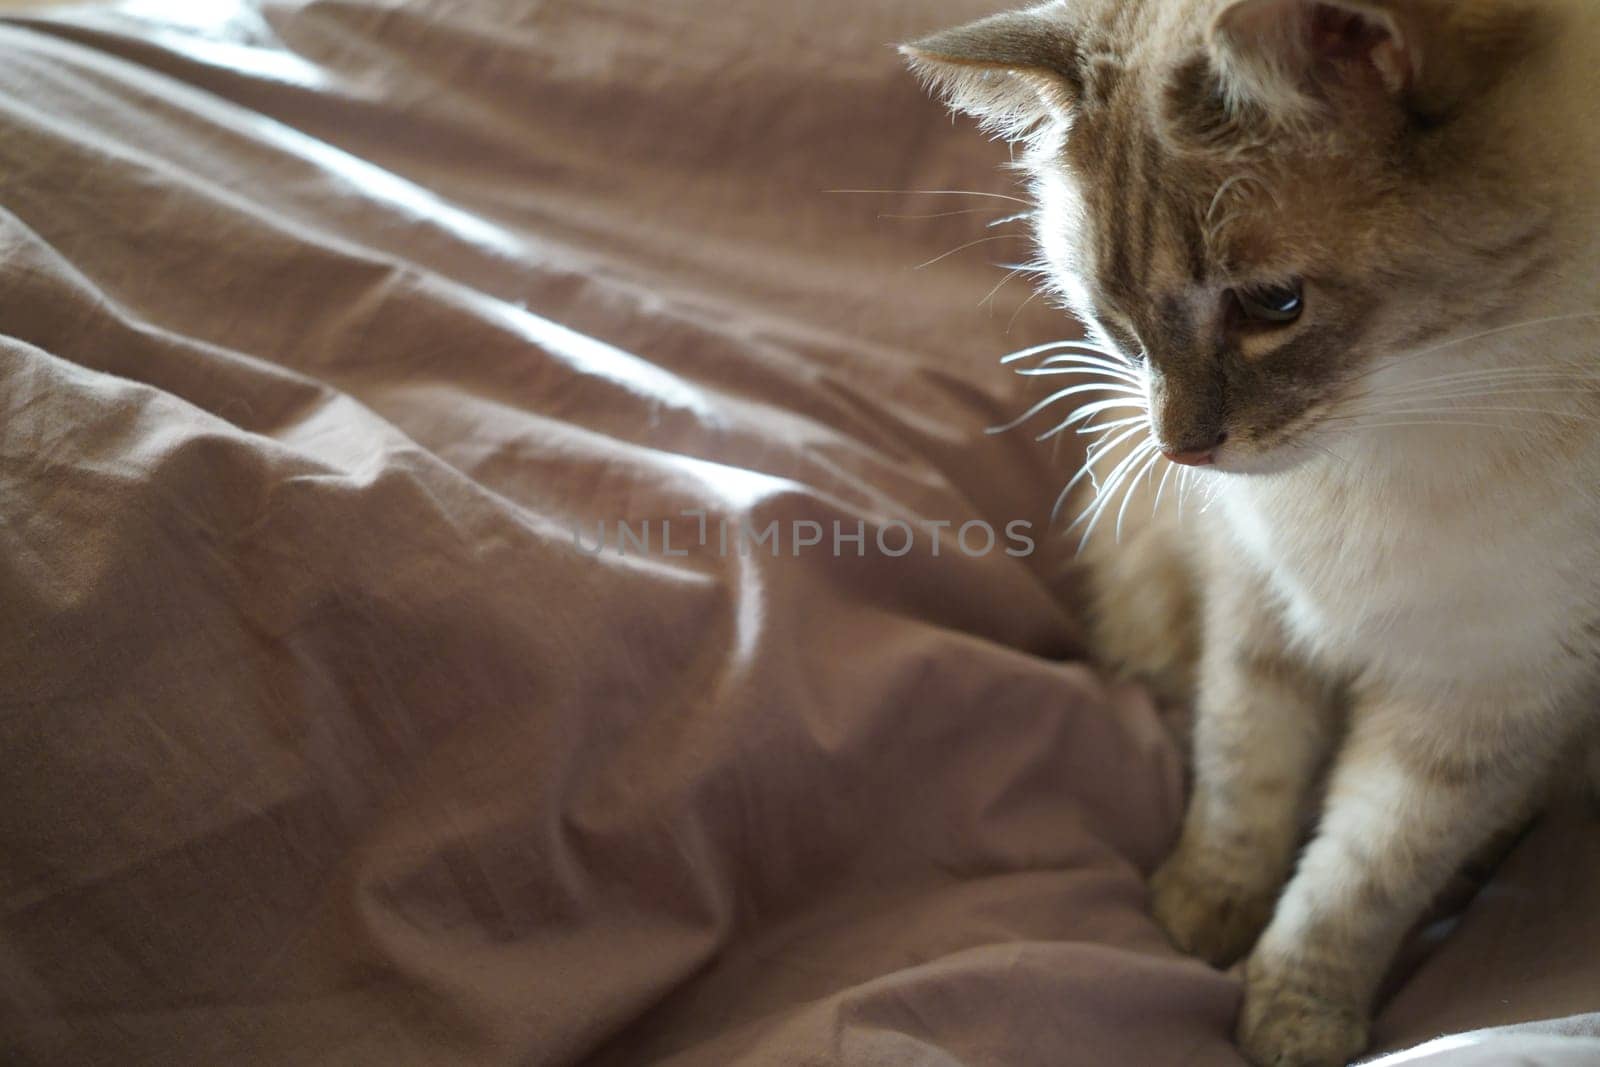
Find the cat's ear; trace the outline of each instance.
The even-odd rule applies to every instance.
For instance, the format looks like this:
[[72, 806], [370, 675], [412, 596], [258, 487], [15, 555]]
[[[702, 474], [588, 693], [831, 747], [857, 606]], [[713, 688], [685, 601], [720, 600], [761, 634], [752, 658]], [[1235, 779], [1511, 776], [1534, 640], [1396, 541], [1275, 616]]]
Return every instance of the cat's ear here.
[[1328, 103], [1390, 99], [1412, 116], [1434, 121], [1448, 115], [1488, 88], [1548, 37], [1551, 29], [1538, 4], [1514, 0], [1222, 0], [1208, 30], [1208, 47], [1229, 104], [1251, 106], [1272, 116], [1307, 118], [1325, 117]]
[[979, 118], [984, 125], [1008, 137], [1023, 137], [1050, 119], [1065, 116], [1081, 93], [1078, 52], [1059, 2], [1040, 7], [995, 15], [899, 47], [914, 72], [943, 94], [951, 107]]
[[1423, 59], [1420, 40], [1391, 0], [1226, 0], [1210, 24], [1207, 40], [1225, 91], [1234, 105], [1259, 108], [1282, 119], [1308, 117], [1320, 102], [1343, 91], [1366, 89], [1399, 98], [1415, 84]]

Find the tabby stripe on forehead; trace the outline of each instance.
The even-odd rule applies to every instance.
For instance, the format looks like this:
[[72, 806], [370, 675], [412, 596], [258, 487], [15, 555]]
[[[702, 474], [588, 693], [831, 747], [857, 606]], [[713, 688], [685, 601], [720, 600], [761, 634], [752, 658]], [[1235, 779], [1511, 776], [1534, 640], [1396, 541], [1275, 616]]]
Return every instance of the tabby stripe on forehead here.
[[1204, 284], [1208, 276], [1208, 257], [1210, 250], [1204, 221], [1175, 199], [1169, 198], [1165, 205], [1169, 225], [1185, 249], [1190, 280], [1197, 285]]
[[1119, 203], [1105, 205], [1100, 214], [1103, 226], [1102, 249], [1109, 255], [1105, 283], [1124, 300], [1132, 300], [1137, 290], [1132, 284], [1128, 242], [1128, 225], [1136, 206], [1130, 199], [1131, 189], [1129, 180], [1130, 144], [1125, 137], [1111, 136], [1107, 146], [1107, 197], [1119, 199]]
[[1144, 195], [1137, 205], [1137, 224], [1135, 281], [1142, 291], [1148, 289], [1155, 252], [1155, 236], [1154, 227], [1156, 214], [1154, 201], [1159, 200], [1159, 184], [1162, 179], [1162, 159], [1154, 138], [1145, 137], [1141, 139], [1140, 172], [1135, 180], [1136, 186]]

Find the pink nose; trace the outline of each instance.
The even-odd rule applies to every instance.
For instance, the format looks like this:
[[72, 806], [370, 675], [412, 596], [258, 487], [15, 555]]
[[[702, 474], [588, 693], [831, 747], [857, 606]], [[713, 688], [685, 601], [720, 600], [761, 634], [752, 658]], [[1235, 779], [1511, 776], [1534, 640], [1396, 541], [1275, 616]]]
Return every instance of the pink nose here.
[[1219, 432], [1210, 447], [1191, 449], [1172, 448], [1163, 450], [1163, 454], [1170, 462], [1180, 465], [1192, 467], [1203, 467], [1215, 464], [1216, 450], [1228, 441], [1227, 431]]
[[1176, 464], [1193, 467], [1201, 467], [1211, 465], [1215, 462], [1215, 452], [1213, 448], [1204, 450], [1184, 451], [1174, 451], [1164, 450], [1163, 454], [1167, 460]]

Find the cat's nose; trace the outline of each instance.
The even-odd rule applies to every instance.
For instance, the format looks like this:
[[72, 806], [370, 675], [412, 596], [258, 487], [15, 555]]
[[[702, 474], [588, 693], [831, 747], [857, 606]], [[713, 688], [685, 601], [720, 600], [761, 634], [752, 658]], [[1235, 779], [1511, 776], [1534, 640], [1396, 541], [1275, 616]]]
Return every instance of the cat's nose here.
[[1214, 450], [1207, 449], [1205, 450], [1175, 451], [1162, 451], [1165, 458], [1171, 462], [1179, 465], [1195, 467], [1200, 467], [1215, 464]]
[[1201, 467], [1214, 464], [1216, 451], [1227, 441], [1227, 434], [1224, 432], [1219, 434], [1211, 445], [1199, 447], [1163, 449], [1163, 454], [1170, 462], [1180, 465], [1194, 467]]

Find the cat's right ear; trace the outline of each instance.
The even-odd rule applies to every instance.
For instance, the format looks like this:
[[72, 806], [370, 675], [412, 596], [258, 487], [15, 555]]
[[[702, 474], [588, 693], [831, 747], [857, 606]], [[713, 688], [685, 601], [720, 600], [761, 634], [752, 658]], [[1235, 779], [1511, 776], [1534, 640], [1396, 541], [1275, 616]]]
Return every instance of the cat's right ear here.
[[1062, 17], [1062, 4], [1058, 2], [1035, 8], [991, 16], [899, 47], [913, 71], [944, 96], [950, 107], [977, 117], [985, 126], [1009, 138], [1024, 137], [1053, 118], [1064, 118], [1082, 90], [1077, 47]]

